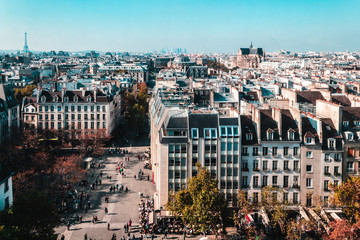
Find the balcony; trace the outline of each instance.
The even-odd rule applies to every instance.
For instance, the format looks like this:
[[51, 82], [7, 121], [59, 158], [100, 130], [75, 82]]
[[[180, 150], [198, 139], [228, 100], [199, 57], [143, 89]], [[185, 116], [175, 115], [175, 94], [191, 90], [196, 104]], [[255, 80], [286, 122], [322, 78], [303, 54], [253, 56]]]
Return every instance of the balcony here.
[[258, 168], [254, 168], [253, 171], [258, 172], [261, 170]]
[[249, 153], [246, 153], [242, 152], [242, 154], [241, 152], [242, 156], [249, 156]]
[[284, 168], [285, 173], [286, 172], [289, 172], [292, 171], [288, 168]]
[[336, 172], [335, 171], [334, 176], [339, 177], [341, 176], [341, 173]]
[[264, 173], [265, 172], [269, 172], [271, 170], [268, 168], [263, 168]]
[[330, 176], [332, 175], [328, 172], [325, 172], [324, 175], [326, 176]]
[[298, 168], [294, 168], [295, 173], [296, 172], [300, 172], [300, 169]]
[[249, 188], [249, 185], [242, 185], [242, 188]]
[[253, 185], [254, 190], [255, 189], [258, 189], [262, 187], [259, 185]]
[[243, 173], [244, 172], [248, 172], [249, 170], [249, 168], [245, 167], [246, 168], [242, 168]]
[[279, 172], [281, 170], [278, 168], [273, 168], [272, 171], [275, 172]]
[[291, 187], [295, 189], [300, 189], [300, 186], [297, 184], [295, 184]]

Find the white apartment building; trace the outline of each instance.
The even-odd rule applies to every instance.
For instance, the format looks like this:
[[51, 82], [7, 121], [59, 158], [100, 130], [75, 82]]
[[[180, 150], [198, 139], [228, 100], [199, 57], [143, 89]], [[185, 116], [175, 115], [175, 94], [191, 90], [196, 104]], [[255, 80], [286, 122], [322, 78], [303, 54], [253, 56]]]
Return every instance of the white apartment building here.
[[23, 119], [24, 123], [33, 125], [38, 128], [43, 129], [53, 129], [57, 130], [62, 129], [70, 129], [77, 130], [79, 134], [86, 134], [89, 132], [94, 132], [95, 130], [106, 129], [106, 133], [109, 135], [116, 125], [121, 116], [121, 101], [120, 92], [109, 94], [107, 94], [99, 89], [92, 91], [81, 90], [73, 91], [68, 91], [64, 90], [60, 91], [39, 91], [38, 96], [29, 97], [24, 100], [23, 115]]

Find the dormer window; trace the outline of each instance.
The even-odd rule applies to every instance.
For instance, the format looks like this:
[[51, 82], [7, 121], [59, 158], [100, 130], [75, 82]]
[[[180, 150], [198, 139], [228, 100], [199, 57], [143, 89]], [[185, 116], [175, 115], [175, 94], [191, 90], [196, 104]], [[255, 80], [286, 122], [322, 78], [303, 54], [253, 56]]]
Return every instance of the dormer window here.
[[306, 137], [306, 144], [314, 144], [314, 138], [310, 137]]
[[64, 97], [64, 102], [68, 102], [69, 101], [69, 97]]
[[344, 127], [348, 127], [349, 125], [349, 121], [343, 121], [343, 125]]
[[253, 140], [253, 134], [251, 133], [246, 133], [246, 140]]
[[360, 121], [354, 121], [354, 125], [356, 126], [360, 126]]
[[267, 132], [267, 139], [269, 140], [273, 140], [274, 138], [274, 131], [271, 129], [270, 128]]
[[335, 149], [335, 139], [328, 139], [328, 148], [331, 149]]
[[44, 103], [46, 102], [46, 97], [44, 96], [41, 97], [41, 102]]
[[346, 140], [348, 141], [352, 141], [354, 138], [354, 136], [352, 132], [345, 132]]
[[288, 139], [290, 140], [294, 140], [295, 138], [295, 134], [294, 130], [290, 129], [288, 132]]
[[78, 96], [75, 96], [74, 98], [74, 102], [78, 102]]
[[53, 100], [54, 102], [58, 102], [58, 96], [55, 96]]
[[360, 141], [360, 131], [359, 131], [357, 132], [356, 133], [358, 138]]
[[89, 95], [87, 98], [87, 102], [91, 102], [91, 97]]

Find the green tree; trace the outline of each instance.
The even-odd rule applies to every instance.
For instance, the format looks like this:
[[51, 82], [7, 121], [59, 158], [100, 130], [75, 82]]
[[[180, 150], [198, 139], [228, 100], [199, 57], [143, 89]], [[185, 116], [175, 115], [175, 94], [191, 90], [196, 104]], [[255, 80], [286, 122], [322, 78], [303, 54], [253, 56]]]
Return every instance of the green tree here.
[[26, 239], [33, 240], [52, 239], [56, 239], [54, 229], [60, 222], [60, 218], [53, 203], [49, 202], [45, 195], [40, 192], [33, 191], [29, 192], [26, 192], [15, 199], [11, 210], [7, 211], [1, 213], [0, 222], [0, 239]]
[[188, 180], [187, 184], [187, 188], [182, 190], [175, 194], [170, 194], [169, 200], [166, 206], [173, 214], [180, 217], [187, 226], [192, 228], [196, 231], [200, 231], [204, 232], [210, 229], [215, 231], [223, 227], [222, 218], [221, 214], [226, 205], [225, 199], [219, 191], [217, 187], [217, 180], [212, 178], [206, 168], [197, 166], [198, 175]]
[[344, 208], [343, 209], [343, 211], [352, 224], [353, 223], [357, 221], [360, 221], [360, 177], [350, 177], [346, 182], [339, 186], [334, 188], [334, 192], [331, 200], [336, 206]]
[[33, 91], [36, 87], [36, 85], [28, 85], [23, 88], [16, 88], [14, 89], [14, 93], [15, 99], [19, 102], [21, 102], [23, 97], [27, 96], [31, 96], [33, 92]]

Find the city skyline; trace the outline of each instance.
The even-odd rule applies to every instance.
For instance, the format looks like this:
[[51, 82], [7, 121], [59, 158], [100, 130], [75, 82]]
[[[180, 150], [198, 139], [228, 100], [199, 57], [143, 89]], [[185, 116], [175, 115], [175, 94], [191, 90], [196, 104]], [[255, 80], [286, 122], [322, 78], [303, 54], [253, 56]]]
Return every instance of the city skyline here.
[[254, 3], [247, 1], [228, 1], [224, 2], [208, 1], [184, 1], [180, 3], [161, 1], [150, 2], [142, 1], [127, 2], [121, 1], [109, 1], [105, 3], [98, 1], [63, 1], [59, 2], [39, 1], [0, 1], [0, 50], [21, 50], [24, 46], [24, 32], [28, 32], [28, 44], [31, 51], [48, 51], [52, 50], [77, 51], [95, 50], [100, 51], [110, 51], [149, 52], [166, 48], [183, 48], [190, 52], [215, 52], [234, 53], [241, 47], [247, 47], [252, 40], [255, 47], [263, 47], [268, 53], [282, 49], [299, 52], [314, 51], [326, 52], [331, 51], [358, 51], [357, 42], [360, 38], [360, 31], [356, 31], [356, 24], [360, 19], [355, 10], [360, 6], [360, 1], [356, 0], [348, 1], [346, 5], [336, 1], [307, 1], [288, 3], [284, 1], [258, 1]]

